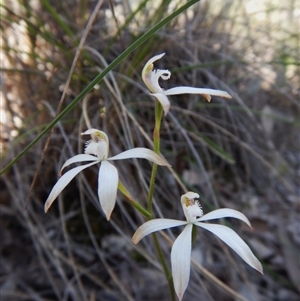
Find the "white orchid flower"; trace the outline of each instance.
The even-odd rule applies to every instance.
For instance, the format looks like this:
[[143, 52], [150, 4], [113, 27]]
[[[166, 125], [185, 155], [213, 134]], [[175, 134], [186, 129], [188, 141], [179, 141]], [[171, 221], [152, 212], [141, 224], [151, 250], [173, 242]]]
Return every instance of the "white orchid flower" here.
[[162, 158], [151, 150], [146, 148], [134, 148], [123, 152], [115, 156], [108, 158], [109, 146], [109, 141], [107, 135], [103, 132], [96, 129], [90, 129], [81, 134], [84, 135], [91, 135], [92, 139], [86, 143], [85, 154], [76, 155], [65, 162], [61, 169], [60, 174], [65, 167], [73, 163], [88, 161], [93, 161], [90, 163], [76, 167], [70, 170], [63, 175], [61, 177], [55, 185], [47, 198], [44, 208], [45, 212], [47, 212], [54, 201], [61, 192], [79, 172], [95, 164], [100, 163], [98, 182], [98, 193], [100, 204], [106, 216], [107, 220], [109, 220], [115, 205], [118, 186], [118, 171], [109, 161], [133, 158], [143, 158], [153, 162], [159, 165], [169, 166], [169, 164]]
[[198, 199], [199, 195], [193, 192], [188, 192], [181, 196], [181, 202], [184, 213], [186, 217], [186, 221], [182, 221], [171, 219], [167, 219], [161, 218], [148, 221], [138, 228], [132, 238], [133, 243], [137, 244], [142, 238], [151, 233], [169, 228], [186, 225], [184, 229], [174, 242], [171, 252], [171, 260], [172, 274], [175, 291], [180, 301], [181, 300], [189, 282], [190, 272], [191, 251], [192, 241], [192, 233], [193, 225], [203, 228], [211, 232], [217, 236], [238, 254], [248, 265], [262, 273], [263, 271], [261, 264], [252, 252], [248, 246], [241, 238], [238, 234], [228, 227], [222, 225], [203, 223], [205, 221], [227, 217], [237, 218], [243, 221], [251, 228], [251, 224], [245, 215], [238, 211], [226, 208], [222, 209], [218, 209], [204, 215]]
[[165, 116], [168, 112], [170, 107], [170, 102], [167, 97], [168, 95], [191, 94], [199, 94], [206, 98], [207, 101], [210, 102], [211, 96], [217, 96], [227, 98], [229, 99], [232, 98], [226, 91], [202, 88], [198, 88], [186, 86], [182, 86], [176, 87], [166, 90], [162, 89], [159, 84], [159, 79], [168, 80], [172, 73], [168, 70], [159, 70], [161, 69], [153, 70], [153, 63], [163, 57], [166, 54], [164, 53], [151, 57], [145, 65], [142, 71], [142, 78], [145, 84], [148, 88], [153, 96], [159, 101], [162, 106]]

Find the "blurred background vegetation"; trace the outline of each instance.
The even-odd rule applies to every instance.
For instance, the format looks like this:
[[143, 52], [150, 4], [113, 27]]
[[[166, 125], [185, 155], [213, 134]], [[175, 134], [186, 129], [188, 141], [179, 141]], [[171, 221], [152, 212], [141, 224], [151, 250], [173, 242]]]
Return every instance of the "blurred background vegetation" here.
[[[213, 97], [211, 104], [196, 95], [172, 96], [170, 113], [163, 119], [161, 149], [173, 169], [159, 168], [154, 199], [155, 217], [184, 218], [179, 204], [180, 196], [187, 190], [199, 192], [205, 212], [218, 207], [228, 207], [242, 211], [250, 220], [254, 229], [252, 233], [238, 222], [231, 220], [225, 222], [240, 234], [263, 263], [265, 275], [261, 276], [215, 238], [200, 230], [193, 251], [194, 262], [189, 286], [183, 300], [204, 300], [293, 301], [299, 298], [300, 199], [299, 104], [299, 2], [294, 0], [224, 1], [201, 1], [172, 21], [124, 60], [55, 126], [26, 209], [25, 204], [47, 137], [43, 138], [1, 177], [1, 275], [0, 288], [1, 300], [109, 300], [169, 300], [168, 286], [157, 258], [151, 236], [135, 246], [131, 242], [131, 235], [144, 220], [119, 192], [116, 208], [109, 223], [105, 219], [97, 202], [97, 167], [89, 169], [70, 183], [46, 215], [43, 211], [44, 202], [58, 177], [58, 171], [66, 159], [83, 151], [85, 141], [79, 134], [91, 126], [105, 131], [110, 139], [110, 153], [114, 155], [129, 148], [142, 146], [151, 148], [154, 123], [154, 101], [148, 94], [139, 74], [149, 57], [163, 52], [167, 54], [154, 66], [172, 71], [171, 80], [160, 84], [165, 88], [181, 85], [227, 90], [232, 96], [232, 101]], [[65, 107], [116, 57], [150, 28], [185, 2], [178, 0], [106, 0], [102, 1], [90, 0], [2, 0], [1, 7], [1, 169], [38, 135], [54, 117], [59, 106]], [[145, 206], [152, 165], [142, 159], [116, 162], [121, 179], [135, 199]], [[165, 255], [169, 261], [170, 244], [159, 234]], [[167, 233], [173, 238], [178, 234], [176, 229]], [[79, 42], [86, 35], [85, 44]], [[93, 13], [93, 22], [88, 23]]]

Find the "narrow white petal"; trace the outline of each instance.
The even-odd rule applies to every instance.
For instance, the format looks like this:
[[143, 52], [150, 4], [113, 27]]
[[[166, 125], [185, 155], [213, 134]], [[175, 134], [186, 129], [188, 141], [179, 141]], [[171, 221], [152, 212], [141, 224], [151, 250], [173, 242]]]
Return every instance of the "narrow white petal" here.
[[115, 156], [109, 158], [106, 160], [119, 160], [133, 158], [139, 158], [146, 159], [159, 165], [167, 166], [171, 166], [165, 160], [153, 151], [149, 149], [145, 148], [134, 148], [129, 150], [128, 150], [121, 153]]
[[250, 222], [246, 216], [242, 213], [236, 210], [227, 208], [224, 208], [220, 209], [214, 210], [202, 216], [201, 218], [197, 219], [197, 221], [205, 221], [215, 219], [230, 217], [238, 219], [243, 221], [251, 228], [252, 228]]
[[154, 93], [150, 95], [154, 96], [159, 101], [162, 106], [164, 113], [165, 117], [166, 116], [169, 110], [170, 106], [170, 102], [166, 95], [165, 96], [165, 91], [162, 93]]
[[237, 233], [228, 227], [221, 225], [212, 224], [208, 224], [197, 222], [194, 224], [211, 232], [217, 236], [231, 248], [249, 265], [253, 268], [257, 270], [261, 273], [263, 273], [262, 265], [252, 252], [248, 245], [247, 245]]
[[174, 284], [174, 288], [179, 300], [182, 300], [183, 295], [187, 287], [189, 281], [190, 275], [191, 250], [191, 246], [192, 240], [191, 242], [192, 230], [193, 224], [188, 223], [182, 232], [175, 241], [173, 245], [171, 253], [171, 257], [172, 275]]
[[160, 219], [156, 219], [145, 222], [144, 224], [140, 226], [134, 234], [132, 238], [133, 243], [136, 244], [143, 238], [148, 235], [154, 232], [162, 230], [187, 224], [187, 222], [183, 221], [173, 220], [175, 219], [170, 219], [158, 218]]
[[211, 89], [201, 88], [192, 87], [184, 86], [178, 86], [180, 87], [175, 87], [164, 91], [165, 96], [166, 95], [170, 95], [189, 94], [197, 94], [210, 95], [222, 97], [230, 99], [231, 98], [233, 98], [225, 91]]
[[44, 208], [44, 209], [46, 213], [54, 201], [61, 192], [70, 182], [78, 173], [84, 169], [97, 163], [97, 161], [92, 163], [91, 163], [73, 168], [67, 172], [60, 178], [52, 189], [45, 203]]
[[115, 205], [117, 195], [118, 179], [118, 172], [116, 168], [110, 163], [105, 160], [101, 162], [98, 180], [98, 194], [101, 206], [106, 216], [107, 220], [109, 220]]
[[60, 175], [61, 173], [65, 167], [73, 163], [75, 163], [87, 161], [98, 161], [98, 159], [97, 157], [85, 154], [80, 154], [72, 157], [65, 162], [60, 171]]

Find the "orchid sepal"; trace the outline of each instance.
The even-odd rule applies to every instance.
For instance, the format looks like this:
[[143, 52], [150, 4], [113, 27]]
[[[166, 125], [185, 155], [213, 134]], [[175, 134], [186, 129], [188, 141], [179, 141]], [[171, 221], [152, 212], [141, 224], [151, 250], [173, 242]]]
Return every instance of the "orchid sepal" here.
[[153, 151], [149, 149], [140, 147], [138, 148], [134, 148], [123, 152], [115, 156], [111, 157], [110, 157], [106, 160], [120, 160], [124, 159], [137, 158], [146, 159], [158, 165], [166, 166], [170, 166], [170, 164], [165, 160]]
[[164, 91], [164, 94], [167, 95], [174, 95], [189, 94], [193, 94], [206, 95], [205, 97], [207, 98], [207, 94], [209, 97], [209, 95], [222, 97], [224, 98], [231, 99], [232, 97], [226, 91], [211, 89], [204, 88], [200, 88], [185, 86], [179, 86]]
[[174, 242], [171, 252], [171, 259], [172, 275], [174, 286], [175, 291], [180, 301], [181, 301], [184, 293], [188, 285], [189, 280], [190, 276], [191, 254], [192, 238], [192, 230], [193, 224], [188, 223], [182, 232], [177, 238]]
[[213, 224], [209, 224], [198, 222], [194, 224], [199, 227], [203, 228], [211, 232], [217, 236], [233, 250], [250, 266], [258, 271], [263, 275], [263, 269], [261, 264], [255, 256], [249, 247], [242, 239], [237, 233], [228, 227], [221, 225]]
[[62, 191], [78, 173], [87, 168], [97, 163], [97, 161], [85, 165], [79, 166], [76, 167], [70, 170], [63, 175], [60, 178], [52, 189], [45, 203], [44, 208], [45, 213], [48, 211], [52, 204], [58, 196]]
[[168, 98], [165, 94], [161, 93], [153, 93], [149, 95], [156, 97], [155, 98], [158, 100], [162, 107], [164, 112], [164, 116], [166, 116], [169, 111], [170, 107], [170, 102]]
[[146, 236], [154, 232], [162, 230], [169, 228], [186, 225], [186, 221], [180, 221], [173, 219], [169, 219], [162, 218], [158, 219], [150, 220], [146, 222], [137, 229], [132, 238], [132, 243], [136, 244], [142, 239]]
[[242, 213], [236, 210], [228, 208], [220, 208], [222, 209], [217, 209], [210, 212], [200, 217], [197, 221], [201, 221], [199, 222], [211, 220], [213, 219], [226, 218], [228, 218], [229, 217], [238, 219], [244, 222], [252, 229], [251, 223], [250, 222], [246, 216]]
[[106, 216], [107, 220], [110, 220], [111, 214], [115, 206], [117, 194], [118, 184], [118, 172], [116, 168], [111, 163], [107, 161], [103, 161], [100, 166], [98, 180], [98, 195], [100, 202], [101, 207], [104, 212]]
[[70, 164], [82, 162], [89, 161], [99, 161], [97, 157], [90, 155], [84, 154], [80, 154], [72, 157], [65, 162], [61, 168], [59, 175], [61, 175], [64, 168], [70, 165]]

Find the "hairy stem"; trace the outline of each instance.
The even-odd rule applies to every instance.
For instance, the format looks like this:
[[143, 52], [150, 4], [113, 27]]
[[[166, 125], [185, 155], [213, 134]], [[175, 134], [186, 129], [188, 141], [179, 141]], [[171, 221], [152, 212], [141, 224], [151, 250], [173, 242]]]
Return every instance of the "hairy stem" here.
[[151, 219], [151, 214], [143, 207], [136, 201], [135, 201], [126, 188], [121, 181], [119, 181], [118, 186], [119, 191], [124, 195], [131, 205], [147, 218], [148, 220]]
[[[163, 268], [165, 274], [168, 282], [171, 298], [172, 301], [175, 301], [175, 294], [173, 282], [172, 275], [169, 270], [164, 257], [161, 247], [157, 238], [156, 233], [152, 234], [157, 252]], [[153, 132], [154, 152], [159, 154], [160, 150], [160, 133], [161, 121], [163, 113], [163, 108], [158, 100], [156, 100], [155, 107], [155, 127]], [[148, 199], [148, 211], [151, 215], [152, 219], [152, 202], [154, 190], [156, 174], [157, 170], [157, 164], [153, 164], [152, 172], [150, 181]]]
[[169, 270], [164, 257], [162, 250], [160, 245], [156, 234], [154, 232], [152, 235], [154, 240], [155, 246], [158, 253], [159, 258], [161, 262], [163, 269], [167, 279], [171, 296], [171, 300], [174, 301], [175, 301], [175, 293], [173, 281], [172, 275]]
[[[161, 104], [156, 99], [155, 108], [155, 126], [153, 134], [154, 150], [154, 152], [158, 154], [160, 151], [160, 132], [161, 122], [163, 111]], [[149, 188], [148, 201], [148, 211], [152, 216], [152, 202], [154, 190], [156, 174], [157, 170], [157, 164], [153, 164]]]

